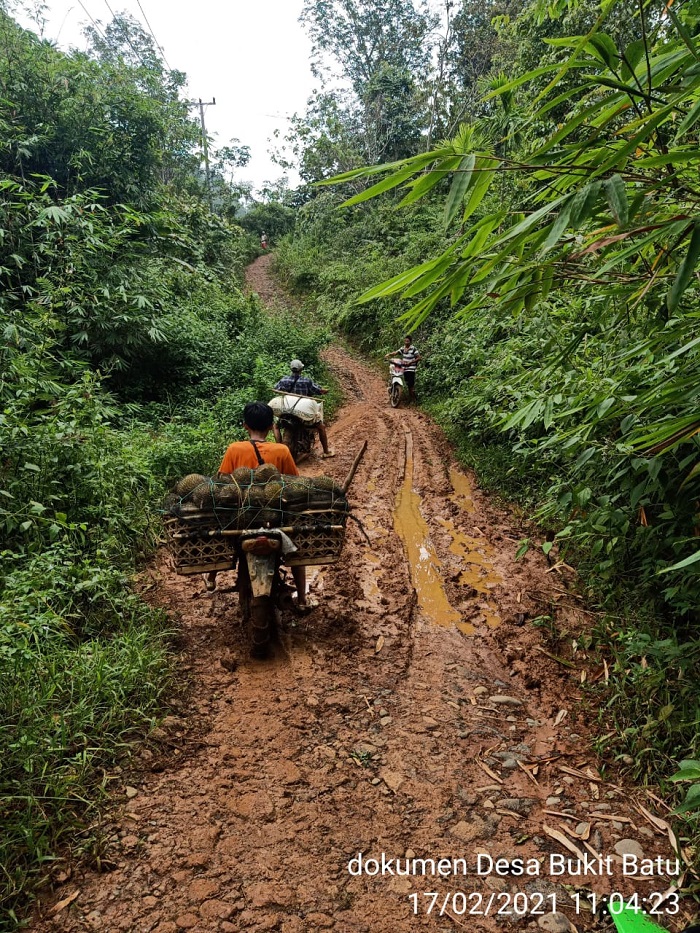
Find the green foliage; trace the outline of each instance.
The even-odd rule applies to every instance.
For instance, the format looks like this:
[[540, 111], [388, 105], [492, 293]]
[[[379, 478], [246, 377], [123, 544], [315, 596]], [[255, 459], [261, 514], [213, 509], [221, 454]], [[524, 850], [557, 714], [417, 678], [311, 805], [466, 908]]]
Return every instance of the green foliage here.
[[270, 242], [274, 243], [293, 229], [295, 220], [295, 211], [290, 207], [277, 201], [271, 201], [266, 203], [259, 203], [238, 218], [239, 225], [247, 232], [258, 237], [264, 231], [268, 236]]
[[[35, 888], [48, 880], [53, 862], [88, 849], [101, 804], [111, 788], [105, 776], [159, 717], [173, 681], [167, 621], [134, 593], [135, 574], [156, 545], [160, 531], [159, 506], [173, 479], [194, 471], [213, 473], [228, 443], [240, 436], [242, 407], [255, 396], [267, 399], [290, 358], [301, 355], [312, 368], [326, 336], [317, 328], [270, 320], [240, 288], [243, 269], [256, 250], [243, 230], [211, 212], [203, 201], [199, 161], [191, 146], [196, 137], [178, 92], [184, 76], [165, 72], [147, 37], [122, 17], [93, 38], [93, 53], [66, 55], [24, 31], [0, 11], [0, 448], [0, 755], [4, 764], [0, 778], [0, 927], [13, 927]], [[220, 157], [230, 162], [245, 155], [231, 150]]]
[[0, 925], [11, 920], [15, 907], [23, 902], [32, 884], [43, 880], [61, 849], [77, 848], [76, 833], [95, 821], [96, 807], [108, 788], [105, 768], [152, 724], [171, 685], [165, 620], [131, 595], [125, 595], [126, 581], [121, 573], [108, 567], [103, 557], [88, 561], [80, 549], [61, 539], [27, 561], [8, 551], [1, 554], [0, 647], [0, 745], [4, 763], [0, 780], [0, 813], [3, 829], [0, 846], [3, 880], [0, 890]]
[[323, 56], [331, 56], [336, 62], [342, 76], [350, 81], [356, 93], [361, 94], [366, 85], [386, 66], [425, 76], [428, 70], [430, 58], [430, 30], [437, 24], [425, 2], [414, 3], [409, 0], [379, 0], [372, 2], [365, 0], [305, 0], [301, 20], [307, 27], [314, 49], [312, 64], [318, 76], [327, 68], [327, 59]]
[[[420, 143], [421, 135], [429, 120], [427, 79], [431, 66], [431, 53], [437, 21], [426, 2], [410, 0], [305, 0], [300, 20], [306, 27], [312, 42], [312, 71], [328, 88], [327, 71], [340, 80], [340, 85], [321, 92], [315, 90], [304, 115], [294, 115], [284, 141], [286, 150], [294, 156], [302, 178], [307, 182], [314, 182], [336, 173], [383, 160], [405, 157]], [[283, 165], [291, 165], [287, 157], [279, 157]]]
[[[669, 35], [648, 9], [640, 9], [642, 41], [621, 47], [599, 28], [615, 4], [610, 2], [583, 36], [547, 39], [552, 46], [567, 49], [566, 57], [499, 84], [492, 93], [508, 109], [514, 89], [532, 86], [530, 127], [515, 155], [491, 142], [493, 127], [487, 119], [427, 153], [381, 167], [372, 166], [337, 176], [339, 184], [372, 177], [373, 185], [345, 201], [348, 207], [396, 188], [405, 194], [398, 206], [431, 196], [446, 176], [453, 176], [445, 206], [446, 226], [459, 217], [461, 228], [442, 249], [363, 293], [361, 302], [397, 296], [418, 301], [402, 316], [408, 327], [420, 326], [436, 309], [455, 308], [460, 319], [480, 318], [476, 329], [486, 330], [491, 320], [518, 319], [531, 337], [522, 366], [512, 355], [514, 340], [507, 341], [494, 413], [497, 428], [510, 434], [516, 452], [527, 460], [558, 467], [542, 516], [561, 519], [560, 541], [569, 541], [595, 559], [596, 573], [606, 580], [623, 572], [650, 581], [665, 565], [674, 576], [661, 595], [679, 613], [695, 613], [696, 547], [691, 549], [698, 517], [692, 488], [696, 483], [698, 357], [692, 273], [700, 256], [700, 232], [691, 218], [697, 213], [694, 158], [686, 140], [700, 86], [695, 76], [694, 19], [685, 12], [671, 18], [675, 32]], [[565, 98], [573, 103], [561, 125], [542, 138], [537, 123]], [[527, 173], [517, 186], [507, 185], [513, 210], [508, 211], [493, 189], [514, 164]], [[477, 386], [456, 393], [467, 398], [466, 411], [487, 402]], [[577, 75], [577, 86], [560, 94], [563, 80]], [[529, 371], [528, 360], [548, 361]], [[535, 85], [544, 76], [550, 83], [540, 91]]]
[[334, 180], [324, 176], [319, 195], [300, 210], [294, 237], [278, 251], [285, 276], [366, 349], [389, 350], [402, 328], [414, 328], [423, 359], [418, 378], [419, 396], [446, 428], [464, 458], [478, 468], [480, 479], [523, 505], [554, 537], [546, 545], [578, 568], [589, 598], [615, 621], [595, 635], [598, 648], [612, 655], [609, 709], [615, 728], [604, 745], [618, 761], [632, 755], [638, 775], [658, 782], [685, 756], [697, 756], [698, 611], [700, 439], [697, 263], [700, 259], [697, 146], [700, 84], [697, 73], [698, 5], [686, 4], [661, 17], [652, 3], [541, 3], [523, 10], [498, 8], [502, 20], [487, 26], [466, 0], [451, 22], [444, 44], [470, 53], [473, 38], [497, 70], [482, 73], [481, 100], [475, 100], [475, 76], [453, 77], [436, 98], [436, 126], [466, 111], [474, 119], [428, 150], [383, 165], [350, 163]]
[[690, 782], [690, 786], [687, 790], [684, 802], [676, 808], [676, 812], [681, 813], [693, 813], [700, 809], [700, 761], [689, 759], [680, 762], [680, 770], [669, 778], [674, 782]]
[[[186, 104], [177, 97], [185, 75], [164, 71], [147, 37], [134, 22], [120, 17], [106, 29], [107, 40], [92, 34], [99, 58], [76, 52], [66, 55], [19, 26], [0, 10], [0, 126], [4, 130], [0, 147], [0, 170], [28, 179], [36, 173], [52, 177], [62, 196], [97, 187], [110, 203], [122, 202], [143, 208], [151, 205], [161, 178], [183, 179], [194, 165], [190, 150], [197, 138], [196, 124], [189, 119]], [[131, 48], [141, 45], [141, 58], [136, 58]]]

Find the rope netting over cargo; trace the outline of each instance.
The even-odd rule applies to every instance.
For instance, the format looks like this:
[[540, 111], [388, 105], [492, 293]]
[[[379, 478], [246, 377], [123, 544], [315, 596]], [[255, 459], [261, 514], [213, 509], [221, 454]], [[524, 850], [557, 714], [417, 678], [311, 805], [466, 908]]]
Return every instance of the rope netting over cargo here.
[[196, 520], [196, 513], [203, 513], [202, 518], [211, 529], [213, 519], [217, 527], [223, 530], [293, 526], [297, 524], [310, 524], [314, 511], [323, 512], [330, 510], [342, 513], [350, 511], [344, 490], [329, 476], [306, 477], [281, 474], [272, 464], [264, 464], [254, 469], [240, 467], [231, 474], [214, 479], [191, 473], [178, 482], [164, 503], [164, 511], [177, 518]]
[[207, 565], [222, 564], [230, 557], [233, 535], [249, 529], [283, 528], [298, 549], [285, 561], [289, 564], [330, 563], [338, 559], [342, 546], [345, 525], [350, 509], [344, 490], [329, 476], [306, 477], [280, 474], [274, 465], [264, 464], [255, 469], [239, 468], [232, 473], [215, 479], [192, 473], [177, 483], [164, 502], [166, 527], [170, 536], [176, 568], [181, 573], [195, 573]]

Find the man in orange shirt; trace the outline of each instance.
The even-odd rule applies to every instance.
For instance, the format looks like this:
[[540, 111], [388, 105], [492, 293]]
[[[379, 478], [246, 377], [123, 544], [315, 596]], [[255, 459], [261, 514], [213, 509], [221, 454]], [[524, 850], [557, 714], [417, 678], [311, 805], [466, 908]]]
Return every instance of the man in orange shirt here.
[[256, 401], [246, 405], [243, 415], [245, 428], [250, 440], [231, 444], [227, 449], [219, 470], [219, 474], [229, 474], [239, 467], [248, 467], [252, 469], [263, 463], [270, 463], [276, 466], [282, 474], [298, 475], [298, 469], [286, 445], [266, 442], [266, 438], [271, 429], [274, 418], [273, 412], [269, 405]]
[[[257, 401], [245, 406], [243, 414], [244, 427], [249, 437], [249, 441], [235, 442], [228, 447], [218, 471], [219, 474], [229, 474], [239, 467], [247, 467], [253, 469], [264, 463], [270, 463], [277, 467], [281, 474], [298, 475], [299, 471], [286, 445], [266, 442], [266, 438], [272, 427], [274, 416], [272, 409], [265, 403]], [[297, 604], [301, 609], [308, 606], [306, 594], [306, 571], [304, 566], [295, 566], [291, 568], [297, 592]], [[213, 591], [216, 587], [216, 571], [204, 574], [208, 591]]]

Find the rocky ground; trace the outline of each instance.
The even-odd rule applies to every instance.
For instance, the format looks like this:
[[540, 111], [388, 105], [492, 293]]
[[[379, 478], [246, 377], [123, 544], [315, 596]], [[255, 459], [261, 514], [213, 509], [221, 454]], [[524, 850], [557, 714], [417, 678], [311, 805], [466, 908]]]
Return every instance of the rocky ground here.
[[[389, 933], [412, 930], [611, 930], [587, 909], [592, 896], [613, 892], [650, 898], [669, 890], [671, 848], [662, 804], [650, 793], [603, 778], [590, 741], [596, 716], [585, 684], [605, 675], [604, 668], [586, 657], [580, 638], [592, 621], [571, 589], [572, 571], [534, 550], [517, 562], [514, 557], [522, 532], [512, 516], [492, 504], [458, 465], [441, 431], [418, 409], [389, 406], [384, 378], [337, 346], [326, 357], [345, 390], [345, 402], [329, 432], [336, 459], [310, 461], [302, 471], [344, 478], [363, 439], [370, 443], [353, 485], [351, 499], [365, 532], [352, 522], [340, 563], [310, 570], [310, 591], [320, 605], [305, 617], [283, 617], [273, 657], [264, 663], [249, 660], [231, 574], [220, 574], [218, 591], [208, 596], [201, 579], [174, 576], [163, 553], [143, 583], [151, 599], [168, 608], [183, 632], [182, 674], [191, 679], [190, 699], [167, 718], [126, 778], [125, 798], [106, 827], [102, 871], [78, 870], [37, 910], [32, 931], [247, 931]], [[250, 284], [272, 307], [284, 305], [263, 257], [249, 269]], [[552, 616], [575, 636], [562, 659], [554, 658], [539, 618]], [[623, 876], [623, 857], [649, 869], [646, 877]], [[677, 916], [656, 917], [668, 929], [679, 929]], [[518, 874], [518, 858], [531, 873]], [[673, 910], [673, 895], [660, 906]]]

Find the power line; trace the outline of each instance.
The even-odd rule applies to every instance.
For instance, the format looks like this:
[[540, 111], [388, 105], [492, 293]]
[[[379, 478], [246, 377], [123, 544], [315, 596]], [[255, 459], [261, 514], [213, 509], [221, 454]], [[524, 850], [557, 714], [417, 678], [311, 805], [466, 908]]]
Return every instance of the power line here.
[[[128, 44], [136, 57], [144, 68], [148, 70], [149, 66], [144, 61], [132, 43], [128, 33], [128, 29], [124, 31], [124, 36]], [[108, 1], [109, 0], [104, 0], [105, 3], [113, 19], [116, 20], [117, 18]]]
[[159, 43], [151, 26], [140, 0], [136, 0], [140, 10], [157, 48], [160, 52], [166, 65], [171, 72], [173, 70], [166, 57], [163, 48]]
[[83, 3], [82, 0], [77, 0], [82, 8], [93, 24], [94, 27], [106, 42], [108, 40], [102, 30]]
[[55, 39], [57, 44], [60, 37], [60, 35], [68, 17], [75, 7], [71, 6], [66, 13], [64, 17]]

